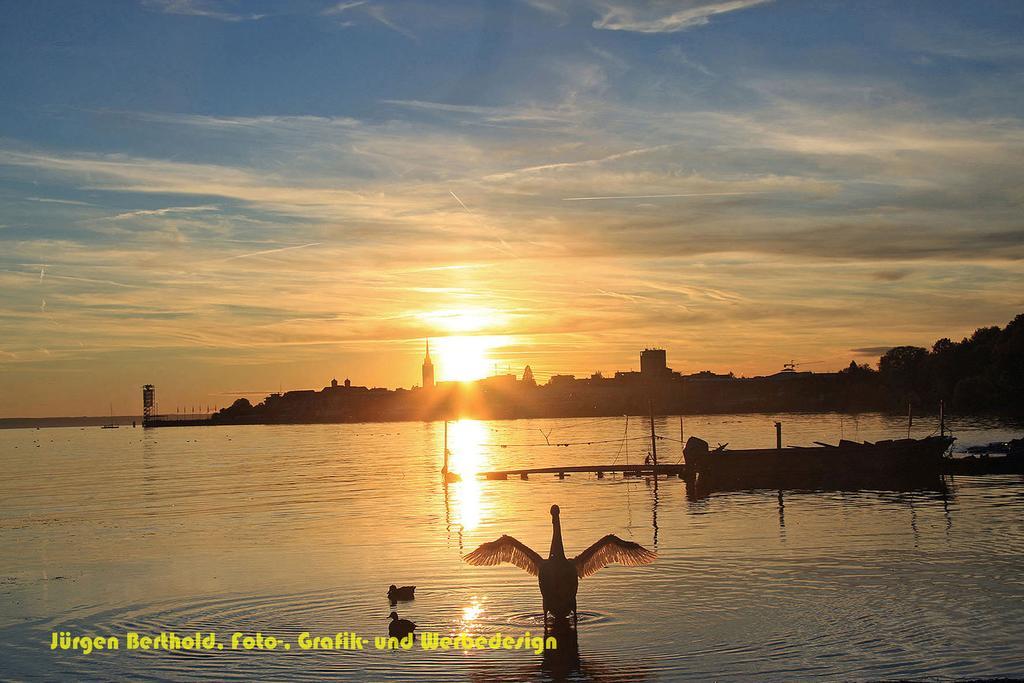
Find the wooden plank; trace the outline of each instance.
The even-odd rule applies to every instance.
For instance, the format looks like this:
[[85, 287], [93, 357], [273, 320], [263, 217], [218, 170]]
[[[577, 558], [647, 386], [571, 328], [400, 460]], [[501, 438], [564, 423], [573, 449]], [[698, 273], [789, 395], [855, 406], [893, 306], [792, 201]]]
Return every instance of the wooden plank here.
[[[595, 473], [600, 475], [611, 472], [625, 472], [641, 474], [650, 474], [653, 470], [653, 465], [578, 465], [576, 466], [558, 466], [490, 471], [478, 473], [477, 477], [489, 479], [498, 479], [510, 476], [526, 476], [534, 474], [551, 474], [558, 475], [568, 473]], [[685, 471], [685, 465], [658, 465], [659, 473], [675, 474]]]

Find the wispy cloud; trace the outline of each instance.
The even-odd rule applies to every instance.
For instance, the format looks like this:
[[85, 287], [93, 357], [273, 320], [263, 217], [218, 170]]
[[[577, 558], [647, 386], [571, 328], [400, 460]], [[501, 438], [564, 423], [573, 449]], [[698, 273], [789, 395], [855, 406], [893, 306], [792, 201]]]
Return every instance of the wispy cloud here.
[[247, 14], [234, 12], [224, 9], [222, 5], [209, 0], [142, 0], [143, 6], [163, 13], [199, 17], [229, 22], [252, 21], [261, 19], [267, 16], [266, 14]]
[[111, 217], [112, 220], [122, 220], [156, 216], [164, 216], [176, 214], [183, 214], [202, 213], [218, 211], [220, 207], [213, 205], [202, 205], [198, 206], [178, 206], [155, 209], [134, 210], [117, 214]]
[[318, 246], [322, 243], [317, 242], [304, 244], [289, 246], [241, 254], [228, 257], [223, 260], [229, 261], [260, 256], [301, 249], [305, 249], [314, 246]]
[[745, 192], [719, 192], [717, 193], [688, 193], [666, 194], [640, 195], [624, 195], [602, 196], [576, 197], [565, 197], [562, 201], [585, 201], [608, 200], [624, 200], [647, 199], [676, 198], [714, 197], [725, 196], [740, 196], [765, 193]]
[[594, 22], [593, 26], [599, 29], [646, 33], [672, 33], [708, 24], [714, 16], [747, 9], [770, 2], [772, 0], [694, 0], [686, 3], [664, 2], [642, 2], [625, 4], [617, 1], [599, 3], [603, 8], [602, 17]]
[[[389, 29], [407, 37], [415, 42], [419, 42], [419, 38], [408, 29], [394, 21], [380, 3], [372, 3], [367, 0], [352, 0], [338, 3], [327, 8], [320, 13], [325, 16], [346, 16], [352, 13], [352, 10], [356, 10]], [[347, 21], [345, 25], [351, 25]]]
[[314, 126], [323, 133], [333, 127], [349, 127], [359, 123], [356, 119], [345, 117], [330, 117], [303, 115], [219, 116], [184, 113], [107, 110], [102, 110], [95, 113], [122, 118], [178, 126], [187, 126], [211, 131], [235, 133], [250, 131], [260, 134], [273, 133], [278, 135], [291, 132], [307, 132]]
[[855, 348], [849, 350], [850, 352], [860, 356], [868, 356], [877, 357], [884, 354], [893, 348], [892, 346], [873, 346], [869, 347]]
[[332, 16], [342, 14], [354, 8], [366, 5], [368, 0], [352, 0], [350, 1], [340, 2], [329, 7], [323, 10], [322, 14], [326, 16]]
[[24, 198], [28, 201], [43, 203], [62, 204], [76, 206], [91, 206], [92, 204], [82, 201], [54, 198], [29, 196]]

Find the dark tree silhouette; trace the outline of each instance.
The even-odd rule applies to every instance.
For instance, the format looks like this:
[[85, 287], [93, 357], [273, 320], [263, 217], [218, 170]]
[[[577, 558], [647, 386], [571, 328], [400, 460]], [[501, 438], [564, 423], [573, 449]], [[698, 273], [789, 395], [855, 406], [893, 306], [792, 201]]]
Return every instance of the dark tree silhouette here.
[[980, 328], [958, 343], [944, 337], [935, 342], [930, 351], [921, 348], [904, 346], [892, 349], [879, 359], [879, 372], [885, 386], [897, 404], [904, 404], [908, 401], [932, 403], [942, 400], [959, 412], [977, 412], [994, 411], [1012, 413], [1024, 412], [1024, 314], [1020, 314], [1003, 329], [997, 326]]

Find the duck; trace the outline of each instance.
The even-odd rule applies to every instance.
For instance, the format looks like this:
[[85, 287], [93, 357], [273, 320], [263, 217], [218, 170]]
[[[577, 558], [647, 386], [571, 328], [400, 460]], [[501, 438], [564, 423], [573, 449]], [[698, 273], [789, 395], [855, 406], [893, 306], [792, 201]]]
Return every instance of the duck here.
[[389, 601], [393, 603], [400, 601], [405, 601], [412, 600], [415, 598], [414, 594], [416, 586], [406, 586], [398, 587], [392, 583], [389, 588], [387, 593]]
[[504, 535], [494, 541], [484, 543], [463, 558], [468, 564], [476, 566], [493, 566], [502, 563], [510, 563], [537, 577], [541, 594], [545, 634], [547, 634], [549, 613], [556, 620], [565, 620], [571, 613], [574, 627], [578, 624], [577, 597], [579, 580], [590, 576], [613, 562], [629, 566], [645, 565], [655, 561], [657, 554], [634, 542], [624, 540], [611, 533], [603, 537], [571, 560], [565, 556], [560, 523], [560, 507], [552, 504], [550, 511], [552, 522], [552, 537], [548, 558], [544, 558], [538, 553], [512, 536]]
[[404, 619], [400, 619], [397, 612], [392, 611], [389, 616], [390, 621], [389, 626], [389, 636], [401, 639], [413, 633], [417, 625], [411, 621]]

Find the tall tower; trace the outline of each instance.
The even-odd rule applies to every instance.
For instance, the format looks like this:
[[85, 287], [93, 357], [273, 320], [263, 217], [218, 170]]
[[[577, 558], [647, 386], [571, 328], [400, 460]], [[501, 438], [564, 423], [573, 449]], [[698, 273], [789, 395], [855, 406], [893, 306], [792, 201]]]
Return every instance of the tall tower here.
[[157, 407], [155, 389], [154, 385], [150, 384], [143, 385], [143, 427], [156, 416]]
[[659, 378], [665, 376], [668, 372], [666, 356], [666, 352], [664, 349], [648, 348], [642, 351], [640, 355], [640, 361], [641, 375], [645, 378]]
[[434, 369], [429, 352], [429, 337], [426, 341], [426, 352], [422, 368], [422, 385], [424, 389], [430, 389], [435, 386], [434, 373]]

